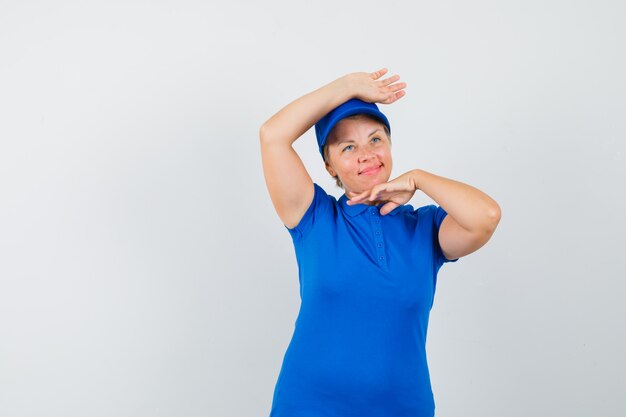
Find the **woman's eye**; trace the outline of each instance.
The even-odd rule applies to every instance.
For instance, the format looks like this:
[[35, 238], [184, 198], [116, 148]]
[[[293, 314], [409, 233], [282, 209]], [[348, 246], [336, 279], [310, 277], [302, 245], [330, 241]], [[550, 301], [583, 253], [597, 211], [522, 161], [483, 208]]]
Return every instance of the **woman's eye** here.
[[372, 141], [376, 139], [379, 141], [381, 141], [381, 139], [377, 137], [374, 137], [372, 140]]
[[350, 145], [346, 146], [343, 150], [344, 151], [353, 146], [354, 145]]

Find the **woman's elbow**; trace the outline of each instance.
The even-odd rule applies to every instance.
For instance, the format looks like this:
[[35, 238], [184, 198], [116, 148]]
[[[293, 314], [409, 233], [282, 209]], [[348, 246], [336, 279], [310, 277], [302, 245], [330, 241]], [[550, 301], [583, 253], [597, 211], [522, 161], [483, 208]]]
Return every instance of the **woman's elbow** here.
[[490, 230], [492, 234], [495, 230], [500, 221], [501, 217], [501, 209], [500, 207], [496, 202], [495, 205], [491, 207], [488, 211], [487, 215], [489, 220]]

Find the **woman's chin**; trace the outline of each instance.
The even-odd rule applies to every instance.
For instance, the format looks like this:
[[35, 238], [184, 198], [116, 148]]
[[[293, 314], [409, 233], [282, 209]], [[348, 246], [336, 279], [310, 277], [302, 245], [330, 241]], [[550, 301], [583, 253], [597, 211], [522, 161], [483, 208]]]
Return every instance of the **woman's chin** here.
[[344, 188], [346, 196], [350, 197], [358, 195], [366, 191], [371, 190], [375, 186], [384, 183], [388, 181], [388, 179], [380, 178], [371, 178], [366, 181], [360, 181], [352, 187], [346, 186], [344, 182]]
[[365, 187], [367, 189], [369, 189], [375, 185], [376, 185], [387, 182], [389, 177], [384, 172], [380, 171], [380, 172], [374, 175], [368, 176], [363, 176], [360, 180], [361, 185]]

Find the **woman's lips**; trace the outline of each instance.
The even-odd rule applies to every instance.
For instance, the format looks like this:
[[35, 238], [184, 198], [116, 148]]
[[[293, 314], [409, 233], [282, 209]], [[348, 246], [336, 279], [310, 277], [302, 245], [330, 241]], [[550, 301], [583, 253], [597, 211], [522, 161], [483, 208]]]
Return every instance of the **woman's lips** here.
[[367, 169], [363, 171], [358, 175], [372, 175], [377, 173], [381, 169], [381, 165], [377, 167], [367, 168]]

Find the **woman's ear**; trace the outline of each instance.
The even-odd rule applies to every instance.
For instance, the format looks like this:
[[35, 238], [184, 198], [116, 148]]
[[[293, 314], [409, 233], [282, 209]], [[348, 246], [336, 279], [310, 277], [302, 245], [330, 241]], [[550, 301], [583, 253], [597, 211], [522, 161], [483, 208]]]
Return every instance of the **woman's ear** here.
[[325, 167], [328, 172], [332, 177], [336, 177], [337, 175], [333, 168], [332, 168], [328, 162], [325, 162]]

